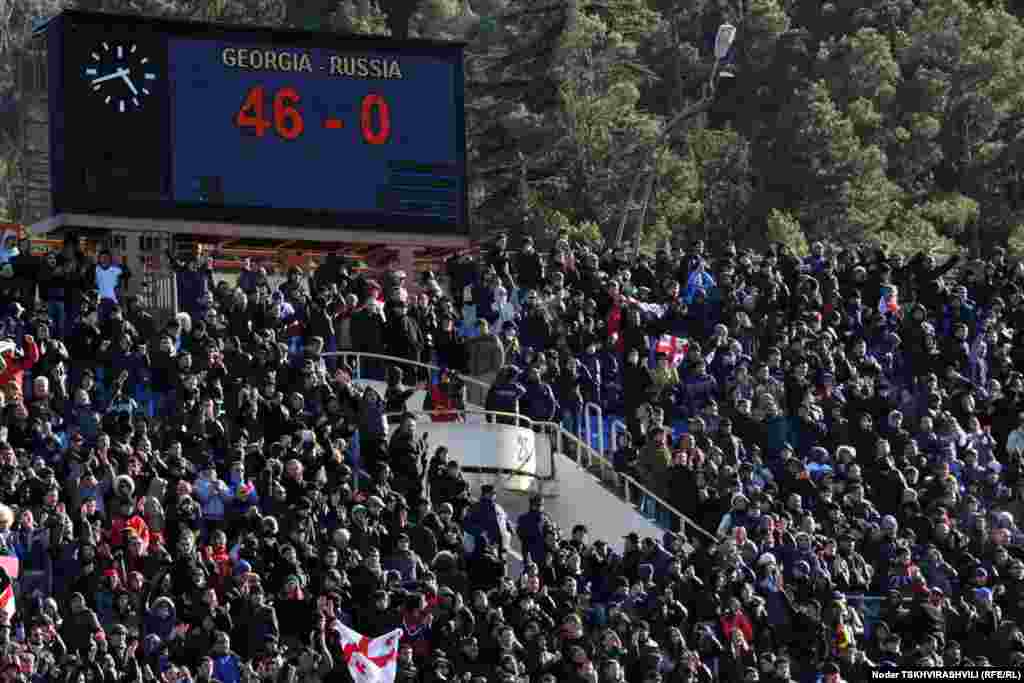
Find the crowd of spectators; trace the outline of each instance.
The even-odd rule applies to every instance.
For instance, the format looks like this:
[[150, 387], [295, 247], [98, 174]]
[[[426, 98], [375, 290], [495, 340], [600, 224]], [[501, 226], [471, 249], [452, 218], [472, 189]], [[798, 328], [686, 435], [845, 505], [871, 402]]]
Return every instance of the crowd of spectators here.
[[[0, 682], [349, 682], [339, 622], [371, 637], [403, 628], [397, 680], [409, 683], [668, 683], [726, 681], [862, 681], [872, 669], [899, 666], [1024, 666], [1024, 564], [1019, 523], [1024, 500], [1024, 272], [997, 250], [984, 262], [893, 256], [869, 247], [829, 249], [818, 243], [804, 259], [779, 246], [759, 255], [728, 244], [712, 253], [702, 242], [649, 255], [559, 243], [542, 257], [527, 237], [514, 253], [503, 236], [479, 256], [454, 256], [442, 276], [411, 280], [392, 263], [377, 279], [351, 272], [338, 254], [272, 288], [264, 266], [247, 262], [234, 285], [198, 253], [176, 262], [180, 313], [161, 321], [129, 289], [131, 269], [105, 250], [93, 261], [70, 239], [59, 253], [34, 256], [28, 243], [4, 239], [0, 258]], [[433, 420], [459, 420], [467, 403], [577, 428], [587, 402], [628, 423], [613, 462], [715, 536], [714, 543], [668, 516], [664, 538], [604, 539], [600, 528], [555, 526], [538, 496], [519, 519], [508, 519], [490, 485], [472, 491], [460, 471], [459, 454], [423, 439], [406, 404], [418, 387]], [[363, 358], [358, 370], [331, 351], [365, 352], [439, 364], [440, 374]], [[862, 595], [880, 596], [882, 606], [867, 620]], [[512, 549], [525, 557], [521, 574], [508, 571]], [[386, 380], [383, 393], [357, 379]]]

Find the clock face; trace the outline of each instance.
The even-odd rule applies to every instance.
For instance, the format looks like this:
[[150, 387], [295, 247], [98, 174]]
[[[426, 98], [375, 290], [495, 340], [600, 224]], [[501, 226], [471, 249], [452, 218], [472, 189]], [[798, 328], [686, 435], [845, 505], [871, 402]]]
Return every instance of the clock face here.
[[127, 113], [140, 109], [151, 92], [158, 77], [155, 66], [136, 43], [129, 42], [102, 41], [87, 57], [83, 72], [83, 76], [87, 84], [102, 101], [118, 113]]

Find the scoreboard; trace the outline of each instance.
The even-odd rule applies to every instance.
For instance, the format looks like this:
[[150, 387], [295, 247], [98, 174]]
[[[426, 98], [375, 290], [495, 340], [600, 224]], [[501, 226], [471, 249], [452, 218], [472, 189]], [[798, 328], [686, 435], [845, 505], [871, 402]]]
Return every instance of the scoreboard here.
[[50, 76], [51, 183], [55, 213], [107, 214], [390, 230], [464, 235], [468, 233], [463, 88], [463, 48], [460, 44], [215, 26], [71, 11], [61, 14], [47, 29]]

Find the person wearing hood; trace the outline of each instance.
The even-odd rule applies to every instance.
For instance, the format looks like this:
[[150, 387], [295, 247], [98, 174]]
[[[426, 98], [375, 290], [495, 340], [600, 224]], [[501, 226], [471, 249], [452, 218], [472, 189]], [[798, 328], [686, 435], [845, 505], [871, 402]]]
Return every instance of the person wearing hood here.
[[213, 638], [213, 646], [210, 654], [213, 661], [214, 678], [222, 683], [241, 683], [243, 666], [241, 657], [231, 650], [231, 639], [228, 633], [223, 631], [216, 631]]
[[281, 626], [279, 636], [282, 644], [287, 646], [291, 649], [299, 649], [304, 645], [313, 626], [313, 616], [315, 612], [315, 604], [308, 596], [302, 576], [291, 574], [284, 579], [281, 589], [275, 600], [274, 607]]
[[40, 358], [40, 352], [33, 335], [24, 335], [22, 345], [18, 346], [13, 339], [7, 339], [0, 341], [0, 386], [5, 387], [13, 383], [24, 396], [24, 383], [25, 371], [31, 371]]
[[170, 639], [178, 623], [176, 606], [173, 600], [165, 596], [160, 596], [153, 602], [152, 606], [148, 609], [144, 618], [144, 627], [145, 635], [155, 635], [165, 642]]

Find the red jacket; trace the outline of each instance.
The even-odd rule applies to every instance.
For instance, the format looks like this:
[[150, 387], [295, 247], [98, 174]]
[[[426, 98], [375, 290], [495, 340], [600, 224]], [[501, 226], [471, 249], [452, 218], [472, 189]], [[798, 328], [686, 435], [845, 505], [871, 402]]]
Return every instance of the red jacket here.
[[24, 390], [24, 373], [32, 368], [38, 361], [40, 356], [37, 344], [33, 341], [26, 341], [24, 345], [25, 355], [18, 359], [13, 352], [7, 352], [2, 355], [7, 366], [0, 372], [0, 389], [13, 381], [23, 394]]
[[131, 528], [142, 541], [144, 551], [149, 548], [150, 538], [150, 534], [147, 523], [138, 514], [133, 514], [130, 518], [126, 518], [119, 516], [114, 517], [111, 524], [110, 535], [110, 545], [115, 548], [124, 545], [123, 530]]
[[731, 642], [733, 631], [739, 629], [743, 635], [748, 646], [753, 644], [753, 631], [752, 624], [747, 616], [741, 611], [731, 617], [721, 616], [720, 623], [726, 643]]
[[619, 303], [614, 303], [608, 313], [606, 320], [606, 331], [609, 337], [617, 334], [616, 351], [620, 354], [624, 352], [624, 341], [621, 335], [622, 319], [623, 309]]
[[451, 422], [458, 421], [459, 417], [457, 411], [458, 407], [452, 397], [439, 385], [435, 384], [430, 387], [430, 410], [432, 413], [431, 419], [435, 422]]

